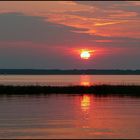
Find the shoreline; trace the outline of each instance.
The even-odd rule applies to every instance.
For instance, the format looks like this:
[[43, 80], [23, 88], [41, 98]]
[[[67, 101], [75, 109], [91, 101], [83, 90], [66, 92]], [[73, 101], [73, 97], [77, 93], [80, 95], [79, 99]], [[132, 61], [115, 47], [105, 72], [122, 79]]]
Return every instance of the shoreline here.
[[9, 94], [7, 95], [14, 94], [20, 94], [24, 95], [29, 94], [27, 95], [40, 94], [49, 94], [53, 93], [58, 94], [62, 93], [63, 94], [82, 94], [86, 93], [91, 94], [104, 95], [113, 94], [111, 95], [120, 94], [125, 95], [140, 96], [140, 85], [103, 85], [85, 86], [49, 86], [31, 85], [25, 86], [7, 85], [0, 85], [0, 95]]

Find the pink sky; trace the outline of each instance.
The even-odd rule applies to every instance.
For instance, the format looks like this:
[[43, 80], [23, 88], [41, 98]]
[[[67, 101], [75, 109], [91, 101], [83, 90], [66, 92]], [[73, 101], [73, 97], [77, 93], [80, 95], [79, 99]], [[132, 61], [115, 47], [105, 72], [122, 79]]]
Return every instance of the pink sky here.
[[[0, 68], [65, 68], [78, 68], [76, 69], [87, 68], [112, 69], [139, 69], [140, 67], [139, 63], [140, 53], [140, 9], [140, 1], [98, 1], [53, 1], [35, 2], [31, 1], [27, 2], [23, 1], [18, 2], [18, 1], [12, 2], [4, 1], [0, 3], [0, 22], [1, 20], [0, 29]], [[96, 50], [96, 53], [86, 62], [80, 59], [79, 55], [76, 51], [84, 48]]]

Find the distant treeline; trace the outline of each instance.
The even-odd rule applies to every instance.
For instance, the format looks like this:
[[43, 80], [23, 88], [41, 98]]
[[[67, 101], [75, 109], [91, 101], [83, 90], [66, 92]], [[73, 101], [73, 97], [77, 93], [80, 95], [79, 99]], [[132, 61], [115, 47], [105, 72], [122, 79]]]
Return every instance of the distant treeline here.
[[97, 74], [102, 75], [140, 75], [140, 70], [104, 70], [90, 69], [82, 70], [76, 69], [68, 70], [52, 69], [44, 70], [46, 69], [0, 69], [0, 74], [22, 74], [29, 75], [27, 74], [31, 75], [29, 74], [33, 75], [31, 74], [36, 75], [55, 75], [59, 74], [62, 75], [70, 75], [68, 74], [73, 75], [83, 74], [94, 75], [99, 75]]

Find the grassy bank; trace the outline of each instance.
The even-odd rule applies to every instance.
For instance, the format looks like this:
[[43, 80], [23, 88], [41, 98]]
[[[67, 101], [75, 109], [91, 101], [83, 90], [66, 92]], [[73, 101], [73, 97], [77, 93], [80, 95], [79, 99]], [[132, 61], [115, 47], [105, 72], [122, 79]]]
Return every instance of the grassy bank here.
[[136, 96], [140, 96], [140, 86], [136, 85], [104, 85], [86, 86], [65, 86], [61, 87], [57, 86], [11, 86], [1, 85], [0, 88], [0, 95], [7, 94], [40, 94], [58, 93], [75, 94], [80, 94], [87, 93], [101, 95], [116, 94], [131, 95]]

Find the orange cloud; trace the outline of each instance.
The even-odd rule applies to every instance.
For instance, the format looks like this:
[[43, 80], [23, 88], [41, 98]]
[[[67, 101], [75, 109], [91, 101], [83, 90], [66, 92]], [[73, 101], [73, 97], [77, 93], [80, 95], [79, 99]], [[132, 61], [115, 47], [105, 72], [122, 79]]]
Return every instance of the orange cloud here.
[[86, 29], [85, 31], [81, 30], [76, 31], [74, 32], [80, 33], [84, 33], [92, 35], [92, 34], [95, 35], [106, 36], [123, 37], [138, 38], [140, 37], [140, 33], [138, 29], [140, 29], [139, 25], [140, 23], [140, 21], [136, 20], [121, 20], [103, 19], [89, 18], [80, 16], [65, 14], [48, 14], [48, 20], [55, 23], [62, 24], [64, 25], [73, 27], [81, 29], [80, 28]]
[[[138, 13], [134, 11], [127, 11], [119, 9], [116, 9], [114, 7], [109, 9], [104, 9], [103, 6], [101, 7], [94, 5], [86, 5], [83, 3], [85, 2], [77, 3], [73, 1], [49, 1], [39, 2], [41, 1], [33, 2], [29, 1], [29, 2], [22, 1], [20, 2], [14, 1], [16, 2], [0, 2], [0, 11], [1, 13], [6, 12], [20, 12], [28, 15], [35, 16], [39, 16], [44, 18], [44, 20], [45, 20], [59, 24], [64, 24], [62, 25], [74, 27], [79, 29], [78, 31], [74, 31], [72, 32], [83, 33], [93, 35], [108, 36], [121, 37], [140, 38], [140, 26], [139, 28], [140, 21], [138, 17]], [[126, 2], [126, 4], [122, 3], [122, 6], [126, 6], [135, 5], [139, 6], [139, 2], [135, 2], [131, 3], [130, 2]], [[85, 15], [83, 17], [82, 12], [90, 13], [91, 16], [89, 17]], [[119, 5], [121, 6], [121, 3], [115, 5], [115, 1], [114, 5], [119, 8]], [[82, 13], [80, 14], [76, 14], [77, 12]], [[84, 29], [85, 30], [80, 30], [80, 29]], [[100, 14], [101, 16], [97, 15]]]
[[88, 6], [80, 4], [74, 3], [76, 2], [69, 1], [65, 2], [67, 1], [49, 1], [45, 2], [41, 1], [34, 1], [36, 2], [28, 1], [29, 2], [25, 1], [13, 1], [9, 2], [5, 1], [6, 2], [2, 1], [4, 2], [0, 2], [0, 13], [5, 12], [21, 12], [29, 15], [30, 13], [30, 15], [39, 16], [37, 15], [42, 16], [40, 15], [45, 16], [45, 13], [52, 12], [56, 12], [58, 13], [70, 11], [90, 11], [88, 10], [93, 8], [90, 6]]

